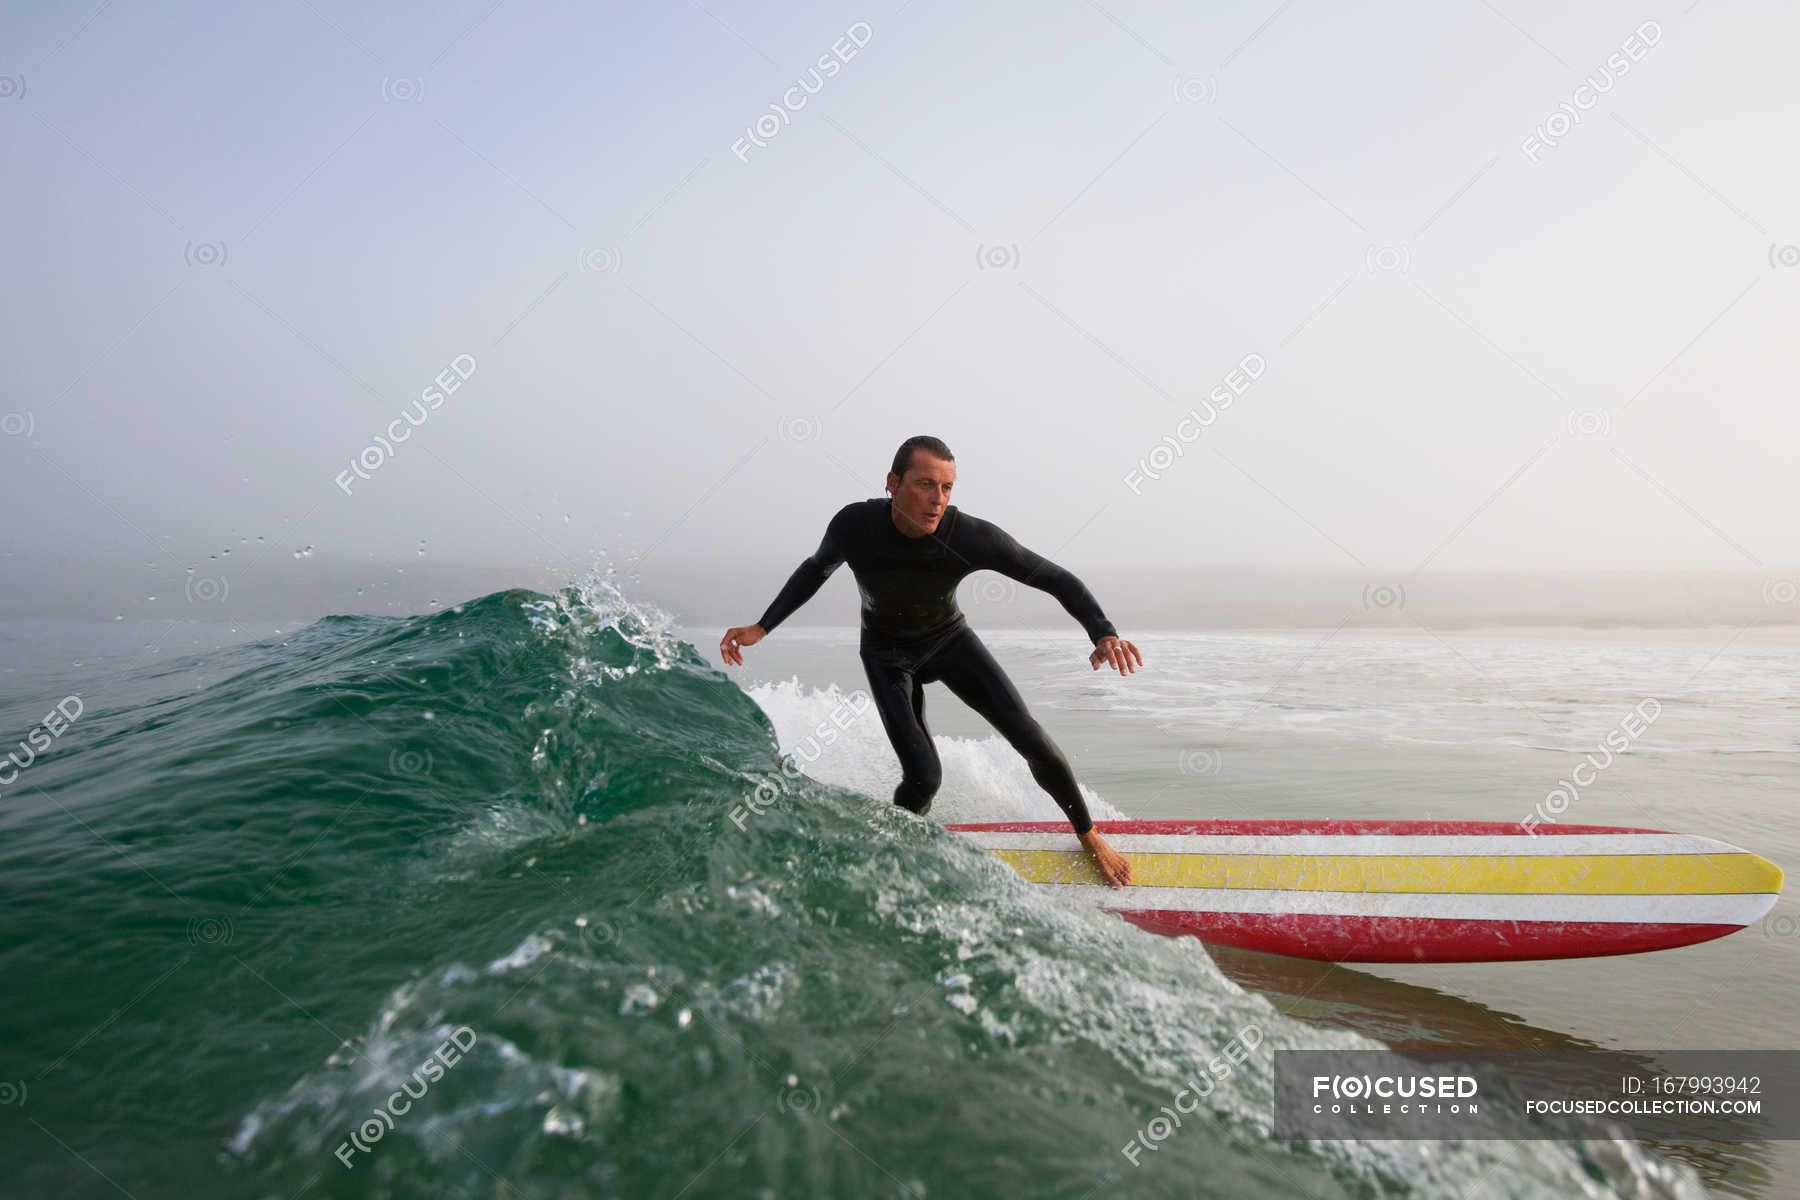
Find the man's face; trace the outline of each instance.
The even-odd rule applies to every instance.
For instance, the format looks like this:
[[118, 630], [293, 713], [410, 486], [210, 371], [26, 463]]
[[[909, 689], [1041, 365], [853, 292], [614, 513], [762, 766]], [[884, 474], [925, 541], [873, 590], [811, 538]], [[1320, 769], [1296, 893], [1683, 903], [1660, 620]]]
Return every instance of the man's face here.
[[907, 536], [920, 537], [936, 531], [944, 511], [950, 503], [951, 490], [955, 480], [954, 461], [938, 458], [921, 449], [913, 449], [911, 463], [902, 477], [890, 472], [887, 477], [887, 490], [893, 497], [893, 510], [897, 524]]

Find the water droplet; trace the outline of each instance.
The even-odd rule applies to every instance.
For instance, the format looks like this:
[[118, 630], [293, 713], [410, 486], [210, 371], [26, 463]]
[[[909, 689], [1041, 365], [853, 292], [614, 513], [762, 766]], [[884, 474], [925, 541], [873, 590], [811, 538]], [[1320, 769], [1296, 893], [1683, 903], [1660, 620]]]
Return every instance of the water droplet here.
[[647, 984], [639, 983], [626, 990], [618, 1011], [620, 1015], [626, 1015], [638, 1009], [653, 1009], [660, 1001], [658, 994]]

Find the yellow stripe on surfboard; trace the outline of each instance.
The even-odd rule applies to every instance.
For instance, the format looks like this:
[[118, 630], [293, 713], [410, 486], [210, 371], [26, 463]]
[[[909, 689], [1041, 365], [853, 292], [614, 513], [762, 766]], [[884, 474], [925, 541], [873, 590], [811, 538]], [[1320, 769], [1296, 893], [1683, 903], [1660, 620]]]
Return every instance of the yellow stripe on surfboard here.
[[[1136, 886], [1352, 892], [1651, 895], [1777, 893], [1783, 877], [1776, 865], [1752, 853], [1731, 854], [1516, 856], [1412, 855], [1316, 855], [1127, 853]], [[1031, 882], [1065, 884], [1105, 882], [1086, 851], [1012, 850], [990, 850]]]

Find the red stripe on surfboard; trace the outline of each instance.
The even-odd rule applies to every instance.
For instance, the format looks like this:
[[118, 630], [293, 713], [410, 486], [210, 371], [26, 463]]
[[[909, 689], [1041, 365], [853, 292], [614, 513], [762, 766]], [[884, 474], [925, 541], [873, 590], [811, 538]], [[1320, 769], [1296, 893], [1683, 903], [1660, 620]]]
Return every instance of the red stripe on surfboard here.
[[1606, 956], [1677, 947], [1714, 939], [1744, 928], [1733, 924], [1671, 923], [1618, 923], [1333, 916], [1310, 914], [1258, 914], [1161, 910], [1115, 911], [1128, 922], [1155, 933], [1196, 936], [1202, 941], [1303, 958], [1343, 962], [1466, 962]]
[[[1099, 821], [1093, 826], [1103, 834], [1258, 835], [1268, 836], [1381, 834], [1401, 836], [1498, 835], [1651, 834], [1669, 832], [1653, 829], [1546, 823], [1530, 826], [1515, 822], [1395, 820], [1279, 819], [1275, 820], [1125, 821]], [[1011, 822], [945, 825], [946, 829], [965, 832], [1060, 832], [1074, 834], [1067, 822]]]

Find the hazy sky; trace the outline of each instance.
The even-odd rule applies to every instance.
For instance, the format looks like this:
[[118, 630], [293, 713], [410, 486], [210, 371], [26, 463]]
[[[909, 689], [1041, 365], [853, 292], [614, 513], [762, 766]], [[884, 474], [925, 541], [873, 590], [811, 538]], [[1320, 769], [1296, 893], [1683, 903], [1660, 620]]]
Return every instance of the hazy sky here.
[[[0, 26], [0, 234], [8, 267], [0, 298], [0, 482], [14, 563], [193, 564], [224, 548], [304, 568], [415, 554], [442, 562], [586, 565], [602, 547], [615, 561], [800, 560], [839, 505], [877, 493], [894, 445], [913, 432], [943, 436], [958, 454], [957, 502], [1071, 566], [1250, 564], [1439, 571], [1533, 567], [1788, 568], [1800, 560], [1793, 482], [1800, 457], [1800, 226], [1792, 63], [1800, 12], [1782, 3], [1019, 3], [551, 5], [470, 3], [106, 4], [7, 4]], [[457, 391], [420, 399], [446, 369]], [[1235, 378], [1230, 407], [1200, 405]]]

